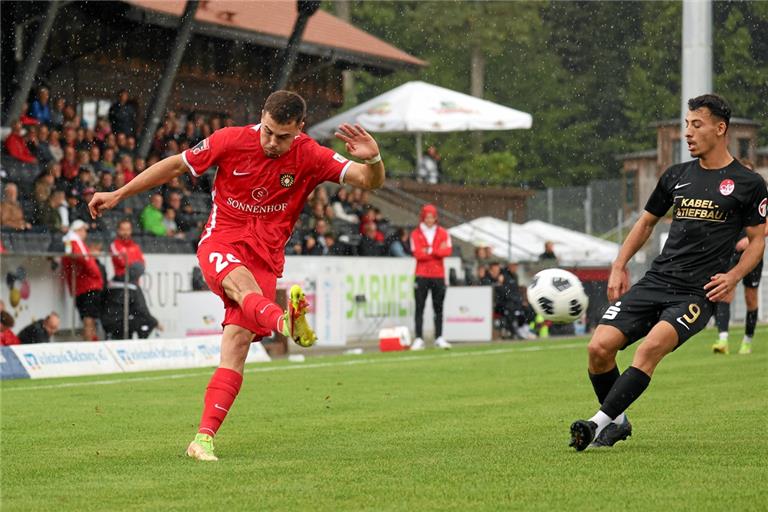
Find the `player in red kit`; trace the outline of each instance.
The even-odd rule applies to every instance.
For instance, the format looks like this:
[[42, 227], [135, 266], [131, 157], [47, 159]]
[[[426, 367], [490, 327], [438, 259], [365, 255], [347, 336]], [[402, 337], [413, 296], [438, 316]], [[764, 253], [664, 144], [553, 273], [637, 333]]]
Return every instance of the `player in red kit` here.
[[323, 181], [332, 181], [366, 189], [378, 188], [384, 183], [385, 171], [376, 141], [359, 125], [341, 125], [335, 136], [345, 142], [347, 153], [365, 163], [356, 163], [320, 145], [303, 133], [306, 105], [300, 95], [286, 91], [277, 91], [268, 97], [263, 108], [260, 124], [220, 129], [193, 148], [160, 161], [144, 171], [129, 183], [113, 192], [95, 194], [88, 207], [94, 217], [118, 204], [123, 199], [158, 186], [185, 172], [198, 176], [217, 165], [212, 194], [213, 205], [210, 216], [199, 242], [197, 254], [202, 272], [211, 290], [222, 298], [225, 307], [220, 364], [208, 384], [198, 433], [187, 449], [187, 455], [199, 460], [215, 461], [213, 438], [238, 394], [249, 345], [274, 331], [282, 333], [302, 346], [311, 346], [317, 338], [305, 319], [307, 304], [301, 287], [295, 286], [290, 290], [288, 309], [284, 312], [274, 301], [277, 278], [281, 276], [284, 264], [284, 248], [309, 194]]

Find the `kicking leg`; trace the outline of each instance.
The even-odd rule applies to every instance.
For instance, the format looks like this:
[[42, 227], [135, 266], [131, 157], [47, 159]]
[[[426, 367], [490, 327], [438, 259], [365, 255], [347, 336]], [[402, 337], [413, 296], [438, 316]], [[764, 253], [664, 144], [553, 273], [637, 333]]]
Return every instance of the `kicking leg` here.
[[264, 296], [262, 291], [251, 272], [243, 266], [239, 266], [228, 273], [222, 282], [222, 286], [227, 296], [239, 305], [244, 314], [265, 330], [278, 332], [292, 339], [298, 344], [305, 347], [313, 345], [316, 340], [316, 336], [306, 321], [305, 316], [308, 305], [304, 297], [304, 293], [299, 286], [295, 285], [290, 288], [288, 309], [285, 313], [280, 306], [270, 299]]

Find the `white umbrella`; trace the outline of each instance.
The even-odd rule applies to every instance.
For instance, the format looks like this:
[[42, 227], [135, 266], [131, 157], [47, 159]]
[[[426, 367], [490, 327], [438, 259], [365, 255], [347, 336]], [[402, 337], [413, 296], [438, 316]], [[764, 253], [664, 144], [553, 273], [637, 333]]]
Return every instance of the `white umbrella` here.
[[308, 131], [309, 135], [316, 138], [330, 138], [341, 123], [359, 124], [370, 132], [407, 132], [416, 134], [417, 160], [421, 161], [421, 134], [425, 132], [440, 132], [527, 129], [532, 126], [532, 115], [485, 100], [420, 81], [413, 81], [404, 84], [357, 106], [311, 127]]

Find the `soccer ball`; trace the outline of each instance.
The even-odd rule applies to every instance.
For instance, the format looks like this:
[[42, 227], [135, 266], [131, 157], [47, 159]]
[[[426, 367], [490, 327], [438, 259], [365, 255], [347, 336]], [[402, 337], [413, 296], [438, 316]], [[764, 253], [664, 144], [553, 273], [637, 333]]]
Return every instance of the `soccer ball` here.
[[555, 322], [567, 323], [575, 321], [585, 313], [588, 305], [588, 298], [585, 293], [581, 282], [573, 273], [560, 269], [546, 269], [536, 274], [527, 289], [527, 299], [536, 312], [546, 319]]

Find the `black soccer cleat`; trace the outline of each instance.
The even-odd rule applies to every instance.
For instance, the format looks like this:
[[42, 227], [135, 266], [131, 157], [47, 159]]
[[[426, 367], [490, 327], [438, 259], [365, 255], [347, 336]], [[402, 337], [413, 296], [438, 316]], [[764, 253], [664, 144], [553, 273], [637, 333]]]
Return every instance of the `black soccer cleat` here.
[[574, 447], [578, 451], [582, 451], [588, 447], [595, 438], [595, 434], [597, 429], [597, 425], [595, 422], [584, 420], [577, 420], [570, 426], [571, 439], [569, 446]]
[[611, 423], [603, 429], [591, 445], [593, 447], [611, 447], [618, 442], [625, 440], [632, 435], [632, 425], [626, 417], [625, 420], [622, 424]]

